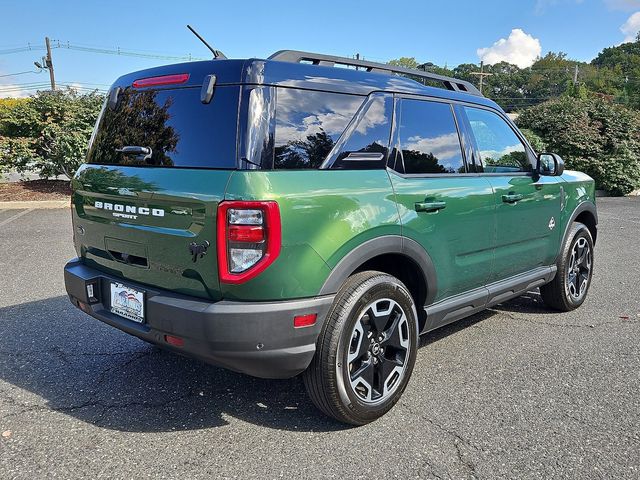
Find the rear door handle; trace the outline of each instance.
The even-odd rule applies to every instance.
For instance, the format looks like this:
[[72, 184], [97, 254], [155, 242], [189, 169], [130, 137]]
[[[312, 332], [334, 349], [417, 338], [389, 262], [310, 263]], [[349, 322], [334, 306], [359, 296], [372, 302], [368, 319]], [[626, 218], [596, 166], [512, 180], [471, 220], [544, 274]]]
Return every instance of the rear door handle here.
[[437, 202], [419, 202], [415, 203], [415, 210], [418, 212], [434, 212], [446, 208], [446, 202], [439, 201]]
[[506, 195], [502, 195], [502, 201], [506, 203], [515, 203], [523, 199], [523, 195], [521, 194], [504, 194]]

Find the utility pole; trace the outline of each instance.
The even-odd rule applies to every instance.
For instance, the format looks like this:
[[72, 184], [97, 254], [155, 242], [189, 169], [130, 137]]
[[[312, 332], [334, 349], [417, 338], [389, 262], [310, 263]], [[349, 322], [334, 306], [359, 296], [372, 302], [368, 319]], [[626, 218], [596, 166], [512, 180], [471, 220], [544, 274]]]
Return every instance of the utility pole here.
[[481, 67], [480, 72], [471, 72], [471, 75], [474, 75], [479, 76], [479, 90], [481, 94], [483, 93], [484, 77], [490, 76], [493, 74], [489, 73], [485, 73], [484, 70], [484, 63], [482, 60], [480, 66]]
[[579, 67], [577, 63], [575, 66], [574, 72], [574, 76], [573, 81], [574, 85], [577, 85], [578, 83], [578, 79]]
[[54, 91], [56, 90], [54, 71], [51, 52], [50, 42], [49, 37], [45, 37], [47, 55], [45, 59], [45, 63], [46, 67], [49, 71], [51, 87], [51, 90]]

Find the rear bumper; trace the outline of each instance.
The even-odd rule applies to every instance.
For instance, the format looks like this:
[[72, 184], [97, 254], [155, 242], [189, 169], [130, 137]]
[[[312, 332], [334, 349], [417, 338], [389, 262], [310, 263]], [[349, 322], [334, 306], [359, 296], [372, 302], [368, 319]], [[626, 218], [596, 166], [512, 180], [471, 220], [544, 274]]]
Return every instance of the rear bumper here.
[[[232, 370], [263, 378], [287, 378], [297, 375], [307, 368], [313, 358], [317, 338], [325, 318], [333, 301], [333, 295], [313, 298], [274, 302], [239, 302], [221, 301], [213, 303], [197, 298], [180, 295], [122, 280], [86, 266], [78, 259], [73, 259], [65, 267], [64, 272], [66, 289], [72, 303], [90, 315], [101, 321], [142, 339]], [[146, 323], [140, 324], [110, 313], [110, 281], [122, 282], [145, 292]], [[317, 313], [317, 321], [312, 327], [293, 328], [293, 316]], [[165, 335], [177, 336], [184, 340], [184, 347], [174, 347], [166, 343]], [[97, 290], [94, 302], [90, 303], [87, 293], [87, 284], [93, 284]]]

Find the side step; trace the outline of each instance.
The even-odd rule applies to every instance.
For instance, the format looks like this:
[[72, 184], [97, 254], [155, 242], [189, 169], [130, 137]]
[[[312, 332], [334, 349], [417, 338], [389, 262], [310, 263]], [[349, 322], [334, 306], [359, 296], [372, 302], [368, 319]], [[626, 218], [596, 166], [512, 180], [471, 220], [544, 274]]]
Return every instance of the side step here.
[[428, 318], [422, 333], [426, 333], [481, 311], [496, 304], [501, 303], [521, 295], [532, 289], [536, 288], [550, 282], [555, 276], [557, 266], [540, 267], [526, 273], [519, 275], [445, 299], [424, 308]]

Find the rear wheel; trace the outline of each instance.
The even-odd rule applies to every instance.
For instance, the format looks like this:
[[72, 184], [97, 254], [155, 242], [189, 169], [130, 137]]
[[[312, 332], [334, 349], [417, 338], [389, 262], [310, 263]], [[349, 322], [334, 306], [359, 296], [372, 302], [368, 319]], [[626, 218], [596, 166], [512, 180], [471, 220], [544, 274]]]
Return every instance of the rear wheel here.
[[561, 254], [556, 275], [553, 281], [540, 288], [541, 295], [546, 305], [561, 311], [570, 311], [580, 306], [586, 298], [593, 274], [594, 246], [592, 237], [590, 232], [584, 224], [576, 222], [572, 226]]
[[342, 422], [357, 425], [367, 424], [385, 414], [398, 400], [406, 387], [414, 366], [417, 346], [417, 329], [415, 305], [407, 289], [398, 279], [383, 273], [370, 271], [359, 273], [349, 278], [337, 295], [319, 338], [315, 357], [303, 377], [306, 388], [314, 404], [326, 414]]

